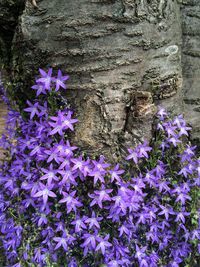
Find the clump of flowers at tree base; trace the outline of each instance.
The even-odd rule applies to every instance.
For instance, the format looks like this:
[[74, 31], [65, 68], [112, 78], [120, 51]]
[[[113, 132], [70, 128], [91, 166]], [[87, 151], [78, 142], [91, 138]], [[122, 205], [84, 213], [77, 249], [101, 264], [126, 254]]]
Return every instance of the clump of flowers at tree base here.
[[182, 266], [193, 266], [197, 263], [200, 250], [199, 237], [200, 233], [198, 204], [200, 180], [200, 160], [195, 155], [195, 147], [190, 145], [186, 138], [191, 128], [187, 126], [181, 115], [170, 119], [164, 109], [160, 109], [157, 115], [157, 129], [151, 143], [144, 142], [135, 148], [128, 148], [127, 157], [123, 163], [118, 163], [114, 166], [108, 163], [103, 155], [98, 156], [94, 159], [87, 157], [85, 152], [77, 148], [69, 139], [69, 135], [77, 121], [67, 102], [60, 96], [59, 89], [66, 89], [66, 81], [69, 77], [63, 76], [60, 70], [57, 77], [52, 76], [53, 72], [51, 68], [48, 72], [40, 69], [40, 75], [32, 89], [36, 91], [37, 99], [27, 101], [27, 106], [21, 115], [9, 107], [7, 126], [7, 132], [2, 136], [1, 143], [8, 154], [7, 159], [1, 164], [0, 181], [0, 237], [6, 259], [5, 266], [19, 267], [30, 266], [65, 266], [69, 267], [84, 266], [105, 266], [109, 267], [126, 266], [154, 267], [159, 266], [173, 267]]

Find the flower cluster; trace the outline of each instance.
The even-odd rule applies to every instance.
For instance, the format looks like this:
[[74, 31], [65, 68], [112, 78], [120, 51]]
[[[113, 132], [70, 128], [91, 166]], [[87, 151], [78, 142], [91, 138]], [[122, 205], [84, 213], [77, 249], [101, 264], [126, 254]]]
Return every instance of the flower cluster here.
[[63, 101], [58, 96], [56, 106], [63, 107], [55, 112], [52, 106], [52, 100], [60, 88], [66, 89], [65, 81], [70, 77], [64, 76], [59, 70], [57, 77], [52, 77], [52, 69], [47, 72], [40, 69], [41, 78], [36, 79], [36, 83], [32, 88], [36, 91], [37, 99], [33, 101], [27, 101], [28, 106], [22, 115], [9, 108], [6, 134], [2, 136], [1, 143], [7, 152], [7, 157], [1, 165], [0, 178], [0, 241], [4, 250], [6, 261], [5, 266], [19, 267], [28, 266], [63, 266], [74, 267], [78, 266], [91, 267], [105, 266], [109, 267], [128, 266], [152, 267], [163, 266], [170, 267], [185, 266], [193, 261], [193, 267], [200, 251], [199, 241], [200, 237], [198, 202], [200, 179], [200, 161], [195, 155], [195, 148], [186, 142], [189, 129], [181, 115], [171, 120], [164, 109], [160, 109], [157, 115], [158, 121], [157, 130], [151, 144], [145, 142], [132, 149], [128, 149], [128, 155], [123, 163], [111, 166], [102, 155], [92, 159], [71, 143], [68, 137], [68, 133], [74, 130], [74, 125], [77, 121], [69, 107], [59, 104]]

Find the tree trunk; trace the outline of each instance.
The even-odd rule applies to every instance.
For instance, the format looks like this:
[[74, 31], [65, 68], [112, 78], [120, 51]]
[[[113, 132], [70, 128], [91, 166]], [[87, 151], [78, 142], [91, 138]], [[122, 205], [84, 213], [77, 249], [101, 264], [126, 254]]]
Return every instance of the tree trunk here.
[[[36, 74], [39, 67], [47, 68], [49, 66], [60, 68], [71, 76], [67, 96], [73, 104], [77, 113], [80, 122], [76, 129], [74, 141], [89, 152], [103, 153], [109, 156], [113, 155], [120, 156], [124, 147], [134, 144], [143, 139], [150, 139], [153, 119], [157, 104], [166, 105], [175, 112], [182, 109], [182, 97], [181, 86], [182, 82], [181, 53], [181, 31], [180, 6], [176, 1], [170, 0], [81, 0], [44, 0], [37, 2], [38, 8], [34, 7], [28, 0], [13, 41], [12, 60], [15, 81], [24, 80], [26, 85], [30, 85], [30, 80]], [[28, 95], [28, 91], [24, 92]]]
[[[39, 67], [46, 68], [51, 67], [60, 68], [71, 76], [68, 90], [66, 96], [70, 100], [76, 111], [80, 122], [76, 129], [74, 141], [89, 152], [102, 153], [118, 156], [123, 154], [124, 147], [134, 144], [143, 139], [149, 139], [151, 134], [153, 118], [157, 105], [166, 106], [175, 113], [183, 111], [183, 92], [185, 103], [185, 112], [188, 119], [195, 128], [193, 137], [198, 139], [200, 135], [199, 122], [199, 112], [200, 94], [198, 88], [199, 67], [200, 63], [198, 47], [199, 41], [199, 18], [198, 13], [200, 6], [199, 0], [67, 0], [37, 0], [38, 7], [33, 6], [34, 2], [27, 0], [16, 30], [9, 61], [16, 86], [15, 94], [23, 93], [25, 99], [29, 94], [29, 87], [34, 81], [33, 77], [37, 74]], [[9, 49], [4, 36], [0, 35], [1, 41], [7, 49]], [[22, 8], [22, 1], [15, 1], [15, 5], [21, 3]], [[0, 8], [3, 2], [5, 8], [5, 1], [0, 1]], [[18, 8], [18, 15], [22, 12]]]
[[183, 84], [183, 88], [185, 108], [185, 113], [187, 121], [191, 124], [193, 128], [192, 135], [192, 139], [200, 148], [200, 0], [189, 0], [183, 2], [182, 11], [183, 44], [182, 49], [182, 56], [183, 78], [184, 76]]

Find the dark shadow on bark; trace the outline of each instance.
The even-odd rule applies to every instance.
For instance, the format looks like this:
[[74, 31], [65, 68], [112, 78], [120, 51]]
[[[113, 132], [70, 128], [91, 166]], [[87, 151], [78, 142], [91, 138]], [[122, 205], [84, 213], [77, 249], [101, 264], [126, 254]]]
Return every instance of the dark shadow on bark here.
[[11, 68], [12, 55], [11, 51], [12, 47], [12, 43], [15, 32], [15, 30], [18, 24], [18, 19], [19, 17], [22, 13], [25, 7], [25, 0], [18, 0], [14, 1], [8, 0], [0, 0], [0, 68], [5, 68], [8, 73], [10, 72]]

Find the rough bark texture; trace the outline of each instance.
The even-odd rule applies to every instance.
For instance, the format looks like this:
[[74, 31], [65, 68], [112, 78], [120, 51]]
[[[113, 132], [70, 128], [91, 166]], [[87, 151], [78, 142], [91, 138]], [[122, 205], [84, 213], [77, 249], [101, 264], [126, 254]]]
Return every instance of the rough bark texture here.
[[192, 125], [193, 129], [192, 134], [192, 138], [199, 147], [200, 145], [200, 0], [189, 0], [187, 1], [183, 1], [182, 12], [182, 19], [183, 39], [182, 54], [183, 80], [183, 86], [185, 109], [185, 113], [187, 121]]
[[76, 129], [75, 142], [90, 152], [120, 155], [122, 146], [127, 146], [145, 138], [150, 138], [155, 104], [164, 99], [164, 103], [176, 111], [182, 104], [181, 86], [182, 82], [181, 53], [181, 35], [180, 8], [177, 2], [172, 0], [147, 1], [143, 0], [134, 1], [130, 0], [56, 0], [52, 1], [45, 0], [37, 2], [39, 8], [35, 8], [28, 0], [13, 41], [12, 61], [15, 78], [18, 82], [22, 78], [29, 82], [39, 67], [55, 66], [70, 74], [71, 78], [69, 86], [68, 95], [76, 110], [80, 122]]
[[[27, 0], [23, 12], [18, 21], [18, 26], [13, 41], [11, 37], [12, 49], [9, 58], [14, 80], [18, 86], [15, 92], [17, 94], [22, 93], [25, 99], [29, 94], [29, 87], [38, 71], [38, 67], [46, 68], [50, 66], [61, 69], [65, 72], [69, 73], [71, 77], [67, 96], [76, 110], [80, 122], [76, 129], [74, 141], [89, 152], [120, 155], [125, 147], [135, 143], [145, 138], [150, 139], [154, 113], [158, 104], [166, 106], [175, 113], [183, 111], [183, 94], [184, 92], [185, 114], [189, 121], [195, 127], [193, 138], [200, 138], [199, 119], [199, 107], [200, 99], [198, 87], [198, 78], [200, 61], [198, 48], [199, 36], [199, 15], [200, 1], [196, 0], [59, 0], [37, 0], [38, 7], [33, 6], [34, 2]], [[12, 5], [23, 6], [23, 1], [16, 1], [6, 7], [5, 1], [1, 0], [0, 5], [5, 7], [0, 12], [1, 28], [9, 25], [13, 25], [7, 15], [8, 11], [13, 14]], [[0, 35], [2, 47], [10, 48], [4, 35]], [[18, 16], [21, 11], [18, 7]]]

